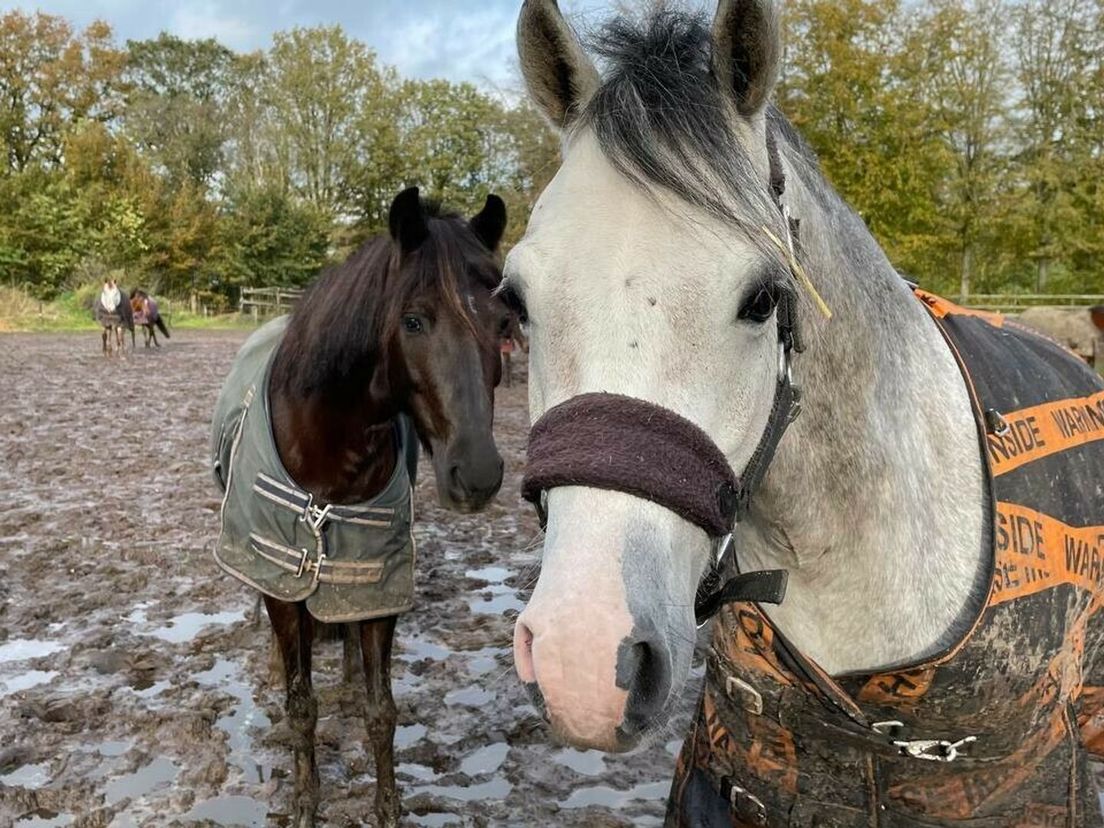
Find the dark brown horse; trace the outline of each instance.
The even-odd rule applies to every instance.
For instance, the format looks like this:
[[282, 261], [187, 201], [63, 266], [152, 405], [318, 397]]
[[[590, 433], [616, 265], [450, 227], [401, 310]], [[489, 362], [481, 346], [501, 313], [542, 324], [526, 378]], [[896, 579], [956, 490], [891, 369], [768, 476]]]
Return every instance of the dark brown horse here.
[[[398, 467], [411, 462], [395, 439], [397, 420], [409, 422], [432, 459], [440, 502], [462, 513], [481, 510], [500, 488], [503, 465], [492, 435], [494, 390], [500, 379], [498, 338], [512, 323], [511, 309], [494, 293], [501, 276], [495, 253], [507, 218], [502, 200], [490, 195], [482, 211], [469, 221], [424, 203], [414, 187], [400, 194], [390, 208], [390, 234], [370, 239], [342, 265], [325, 272], [300, 300], [270, 360], [267, 400], [272, 434], [283, 468], [314, 505], [340, 511], [342, 504], [364, 504], [390, 485]], [[294, 826], [313, 826], [320, 793], [313, 741], [318, 710], [311, 684], [311, 647], [318, 626], [305, 601], [290, 602], [265, 594], [265, 601], [284, 663], [288, 720], [294, 733]], [[390, 679], [391, 647], [397, 616], [392, 614], [346, 625], [360, 645], [367, 688], [366, 730], [376, 762], [376, 819], [380, 826], [397, 826], [401, 808], [394, 777], [393, 738], [397, 720]], [[316, 561], [323, 583], [332, 561]]]
[[[135, 327], [142, 327], [145, 347], [149, 349], [151, 342], [154, 347], [160, 348], [156, 333], [158, 328], [166, 339], [170, 338], [170, 334], [156, 302], [147, 292], [139, 288], [134, 288], [130, 293], [129, 299]], [[134, 326], [131, 330], [133, 349]]]

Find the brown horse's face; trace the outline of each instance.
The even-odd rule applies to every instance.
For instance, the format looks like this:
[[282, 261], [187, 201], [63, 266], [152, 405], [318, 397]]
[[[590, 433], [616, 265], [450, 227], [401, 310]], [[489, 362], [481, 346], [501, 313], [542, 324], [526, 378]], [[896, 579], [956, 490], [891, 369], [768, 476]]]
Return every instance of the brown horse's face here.
[[430, 236], [404, 256], [403, 267], [431, 268], [449, 262], [452, 279], [421, 280], [425, 286], [405, 298], [392, 333], [392, 375], [401, 377], [408, 391], [405, 407], [412, 416], [420, 438], [431, 454], [440, 501], [444, 507], [468, 513], [483, 508], [497, 492], [502, 482], [503, 462], [492, 437], [494, 390], [502, 376], [497, 341], [513, 322], [510, 308], [494, 292], [501, 275], [492, 255], [505, 221], [504, 206], [493, 196], [484, 211], [467, 223], [459, 219], [422, 219]]

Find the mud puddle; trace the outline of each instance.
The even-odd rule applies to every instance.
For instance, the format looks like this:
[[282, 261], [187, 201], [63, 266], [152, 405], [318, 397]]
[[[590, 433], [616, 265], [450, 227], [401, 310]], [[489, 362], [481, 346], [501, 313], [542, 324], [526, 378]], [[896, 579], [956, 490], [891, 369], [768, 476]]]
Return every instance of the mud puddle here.
[[[219, 502], [206, 461], [209, 419], [221, 380], [245, 334], [179, 332], [153, 358], [138, 350], [124, 361], [102, 359], [97, 335], [4, 336], [8, 392], [0, 412], [0, 488], [7, 498], [0, 516], [0, 551], [8, 565], [0, 590], [0, 771], [0, 825], [38, 826], [283, 825], [291, 808], [291, 768], [281, 682], [270, 677], [267, 619], [254, 619], [255, 595], [218, 571], [210, 556]], [[507, 471], [501, 495], [483, 515], [454, 515], [437, 507], [430, 465], [422, 463], [416, 489], [418, 554], [417, 609], [399, 619], [392, 676], [398, 715], [396, 762], [406, 826], [512, 825], [620, 826], [659, 824], [674, 760], [662, 743], [625, 757], [573, 752], [552, 743], [512, 670], [512, 627], [534, 581], [539, 533], [532, 510], [518, 498], [528, 422], [525, 385], [497, 392], [496, 433]], [[339, 828], [371, 824], [375, 772], [361, 717], [363, 689], [342, 684], [340, 645], [317, 644], [314, 676], [319, 705], [317, 757], [324, 781], [318, 824]]]

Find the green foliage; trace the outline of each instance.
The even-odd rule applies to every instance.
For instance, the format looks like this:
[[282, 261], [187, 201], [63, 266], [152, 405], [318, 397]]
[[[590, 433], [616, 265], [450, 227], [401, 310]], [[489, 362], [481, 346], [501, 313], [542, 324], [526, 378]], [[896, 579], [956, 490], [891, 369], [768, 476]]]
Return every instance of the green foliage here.
[[[503, 196], [509, 208], [508, 245], [520, 238], [535, 200], [557, 170], [561, 142], [529, 103], [490, 96], [472, 84], [404, 79], [339, 27], [298, 28], [276, 34], [268, 51], [239, 55], [214, 40], [188, 41], [167, 34], [118, 47], [104, 22], [77, 31], [61, 17], [12, 11], [0, 14], [0, 283], [67, 308], [77, 285], [95, 283], [109, 269], [165, 295], [231, 308], [241, 286], [302, 285], [330, 261], [343, 256], [368, 235], [386, 230], [388, 209], [396, 193], [410, 185], [471, 215], [491, 191]], [[870, 226], [900, 270], [941, 292], [1104, 291], [1104, 0], [787, 0], [785, 58], [777, 100], [819, 155], [825, 173]]]
[[274, 187], [242, 192], [227, 202], [219, 227], [218, 249], [216, 256], [214, 287], [224, 290], [233, 287], [261, 285], [295, 287], [304, 286], [321, 268], [327, 260], [329, 222], [325, 214], [308, 202], [303, 202]]
[[1104, 120], [1100, 106], [1104, 65], [1104, 5], [1097, 0], [933, 0], [923, 4], [892, 0], [792, 0], [786, 6], [786, 62], [778, 97], [781, 106], [817, 151], [827, 176], [862, 216], [899, 268], [931, 289], [949, 293], [1049, 290], [1104, 293], [1104, 223], [1099, 182], [1104, 156]]

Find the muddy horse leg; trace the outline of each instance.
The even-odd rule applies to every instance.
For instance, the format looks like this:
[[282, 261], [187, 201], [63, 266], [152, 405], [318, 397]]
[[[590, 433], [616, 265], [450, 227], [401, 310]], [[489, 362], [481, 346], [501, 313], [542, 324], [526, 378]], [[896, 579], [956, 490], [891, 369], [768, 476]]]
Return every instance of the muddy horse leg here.
[[295, 772], [294, 779], [294, 811], [292, 825], [296, 828], [309, 828], [313, 825], [318, 802], [319, 781], [315, 755], [315, 730], [317, 719], [317, 703], [313, 693], [311, 678], [311, 648], [313, 637], [312, 620], [303, 603], [289, 603], [265, 596], [265, 603], [280, 649], [285, 669], [287, 714], [294, 741]]
[[397, 712], [392, 695], [390, 671], [392, 642], [397, 615], [360, 623], [360, 638], [367, 691], [366, 728], [375, 759], [377, 784], [375, 807], [377, 823], [380, 828], [393, 828], [399, 824], [400, 804], [394, 776], [394, 735], [396, 726]]
[[360, 635], [358, 623], [344, 624], [341, 633], [343, 648], [343, 677], [346, 684], [350, 684], [361, 675], [360, 650]]

